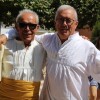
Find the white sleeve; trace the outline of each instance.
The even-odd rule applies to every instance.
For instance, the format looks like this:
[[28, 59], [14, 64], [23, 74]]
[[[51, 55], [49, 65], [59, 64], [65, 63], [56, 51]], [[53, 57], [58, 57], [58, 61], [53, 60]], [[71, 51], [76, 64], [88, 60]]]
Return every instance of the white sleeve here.
[[39, 35], [35, 35], [35, 37], [36, 41], [37, 41], [42, 44], [44, 43], [42, 42], [46, 42], [46, 40], [50, 38], [51, 34], [52, 35], [56, 33], [47, 33], [49, 32]]
[[90, 70], [89, 70], [91, 74], [92, 77], [98, 82], [100, 82], [100, 51], [96, 49], [95, 50], [95, 51], [93, 55], [92, 54], [91, 59], [89, 63], [92, 63], [90, 64], [89, 65], [90, 69], [89, 67]]
[[17, 37], [17, 33], [16, 29], [12, 28], [10, 29], [4, 33], [2, 34], [7, 35], [5, 36], [9, 39], [7, 40], [12, 39], [14, 39], [12, 38]]
[[43, 41], [45, 37], [48, 33], [46, 33], [39, 35], [35, 35], [35, 39], [40, 43], [42, 44]]

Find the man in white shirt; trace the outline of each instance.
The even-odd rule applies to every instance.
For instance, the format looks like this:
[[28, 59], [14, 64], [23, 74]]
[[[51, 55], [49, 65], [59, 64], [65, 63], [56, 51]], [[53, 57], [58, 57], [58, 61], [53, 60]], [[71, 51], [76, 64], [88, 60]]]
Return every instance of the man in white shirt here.
[[[47, 70], [46, 77], [40, 100], [88, 100], [89, 87], [88, 80], [88, 76], [91, 75], [98, 81], [100, 81], [100, 51], [98, 51], [94, 45], [89, 41], [88, 40], [84, 40], [80, 35], [79, 37], [79, 33], [75, 31], [77, 27], [78, 23], [78, 19], [76, 10], [72, 7], [68, 5], [63, 5], [58, 8], [58, 9], [55, 16], [55, 25], [57, 32], [55, 33], [48, 33], [34, 37], [36, 38], [38, 42], [40, 42], [46, 51], [47, 53], [47, 57], [46, 68]], [[13, 37], [10, 33], [7, 33], [8, 37]]]
[[1, 46], [1, 51], [0, 53], [2, 58], [0, 58], [0, 64], [1, 64], [0, 68], [1, 68], [0, 72], [1, 76], [0, 85], [0, 100], [39, 100], [39, 93], [40, 83], [43, 78], [42, 67], [43, 69], [44, 60], [45, 56], [45, 52], [43, 48], [34, 38], [35, 34], [37, 31], [39, 27], [38, 22], [39, 24], [39, 19], [37, 14], [31, 10], [25, 9], [21, 11], [20, 11], [17, 17], [16, 18], [16, 28], [18, 32], [18, 37], [15, 39], [8, 40], [6, 44]]

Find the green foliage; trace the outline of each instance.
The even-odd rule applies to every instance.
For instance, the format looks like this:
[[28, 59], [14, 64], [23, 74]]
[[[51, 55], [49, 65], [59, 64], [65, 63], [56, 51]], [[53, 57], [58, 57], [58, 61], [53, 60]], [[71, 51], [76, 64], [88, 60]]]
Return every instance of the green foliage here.
[[54, 21], [55, 13], [58, 7], [63, 4], [68, 4], [76, 8], [77, 11], [79, 16], [79, 24], [78, 28], [82, 28], [83, 26], [88, 24], [91, 28], [92, 29], [96, 21], [100, 19], [100, 2], [97, 1], [99, 0], [0, 0], [0, 13], [1, 13], [0, 17], [0, 21], [4, 22], [6, 25], [10, 25], [15, 22], [14, 21], [19, 11], [20, 10], [26, 8], [36, 11], [40, 18], [40, 24], [42, 28], [46, 28], [49, 29], [54, 28]]
[[97, 43], [95, 42], [99, 39], [97, 38], [100, 38], [100, 21], [97, 21], [94, 27], [93, 28], [92, 41], [95, 45]]
[[20, 6], [16, 6], [13, 0], [4, 0], [0, 1], [0, 14], [1, 12], [0, 17], [0, 22], [2, 22], [7, 25], [11, 25], [14, 21], [16, 17], [16, 15], [17, 15], [19, 10], [22, 9]]

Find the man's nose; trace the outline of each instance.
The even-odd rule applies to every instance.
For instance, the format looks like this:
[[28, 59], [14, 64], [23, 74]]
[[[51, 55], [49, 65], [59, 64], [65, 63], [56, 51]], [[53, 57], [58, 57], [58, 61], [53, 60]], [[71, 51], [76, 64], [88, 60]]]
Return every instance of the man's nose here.
[[63, 22], [64, 25], [68, 25], [68, 22], [67, 24], [66, 19], [64, 19]]
[[26, 25], [25, 29], [30, 30], [29, 25]]
[[63, 20], [63, 25], [68, 26], [68, 24], [66, 20]]

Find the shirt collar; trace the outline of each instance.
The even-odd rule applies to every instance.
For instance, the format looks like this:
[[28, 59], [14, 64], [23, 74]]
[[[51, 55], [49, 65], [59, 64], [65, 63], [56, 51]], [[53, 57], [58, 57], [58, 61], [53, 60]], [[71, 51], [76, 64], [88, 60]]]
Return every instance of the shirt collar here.
[[[69, 41], [75, 39], [79, 37], [79, 32], [77, 31], [75, 31], [75, 33], [69, 36], [67, 40], [64, 42]], [[61, 41], [58, 36], [56, 32], [56, 36], [59, 42], [60, 44], [61, 42]]]

